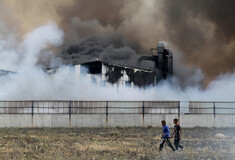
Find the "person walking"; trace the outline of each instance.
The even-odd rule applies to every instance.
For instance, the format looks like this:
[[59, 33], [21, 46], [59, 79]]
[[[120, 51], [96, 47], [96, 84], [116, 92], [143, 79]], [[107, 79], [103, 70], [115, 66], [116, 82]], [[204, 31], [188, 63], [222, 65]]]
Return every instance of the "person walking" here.
[[179, 124], [178, 123], [178, 119], [174, 119], [173, 122], [175, 124], [174, 129], [174, 131], [171, 137], [172, 139], [174, 136], [174, 141], [175, 149], [178, 150], [178, 148], [184, 149], [183, 148], [183, 146], [179, 144], [181, 139], [181, 135], [182, 131], [181, 133], [181, 128]]
[[162, 129], [163, 131], [161, 139], [160, 148], [159, 146], [159, 151], [162, 151], [163, 146], [165, 142], [167, 143], [170, 148], [174, 151], [175, 151], [175, 149], [172, 145], [169, 139], [170, 137], [170, 132], [169, 128], [166, 124], [166, 121], [164, 120], [162, 120], [161, 123], [163, 127]]

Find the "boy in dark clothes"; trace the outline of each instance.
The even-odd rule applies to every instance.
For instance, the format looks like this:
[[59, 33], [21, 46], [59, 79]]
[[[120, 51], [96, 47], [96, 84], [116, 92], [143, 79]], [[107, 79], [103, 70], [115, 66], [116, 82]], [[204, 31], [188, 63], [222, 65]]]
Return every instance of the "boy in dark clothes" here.
[[174, 119], [173, 122], [175, 124], [174, 129], [173, 136], [172, 134], [171, 139], [174, 135], [174, 144], [177, 151], [178, 149], [179, 148], [183, 149], [183, 146], [179, 144], [179, 143], [181, 139], [181, 128], [179, 124], [178, 123], [178, 119]]
[[174, 152], [175, 150], [171, 143], [169, 139], [170, 137], [170, 131], [167, 125], [166, 126], [166, 121], [164, 120], [162, 120], [161, 123], [163, 127], [163, 129], [162, 127], [163, 131], [160, 145], [159, 151], [162, 151], [163, 146], [166, 141], [168, 145]]

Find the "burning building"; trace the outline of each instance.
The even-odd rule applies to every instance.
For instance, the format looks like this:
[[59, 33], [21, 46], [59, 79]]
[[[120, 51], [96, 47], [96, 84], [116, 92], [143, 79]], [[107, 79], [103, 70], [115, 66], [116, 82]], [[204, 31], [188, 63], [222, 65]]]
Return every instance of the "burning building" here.
[[[73, 72], [79, 76], [84, 73], [87, 78], [98, 85], [104, 87], [110, 85], [125, 86], [130, 87], [139, 86], [137, 87], [153, 86], [157, 84], [161, 79], [165, 79], [173, 75], [173, 56], [171, 51], [166, 49], [165, 48], [163, 43], [158, 43], [157, 47], [153, 49], [150, 49], [151, 53], [151, 56], [143, 56], [138, 59], [137, 63], [137, 67], [120, 65], [109, 62], [99, 61], [101, 60], [92, 61], [74, 65], [70, 67]], [[141, 67], [142, 61], [152, 61], [154, 64], [154, 66], [148, 69]], [[56, 72], [58, 68], [47, 69], [48, 74], [52, 75]], [[84, 71], [85, 68], [85, 73]]]

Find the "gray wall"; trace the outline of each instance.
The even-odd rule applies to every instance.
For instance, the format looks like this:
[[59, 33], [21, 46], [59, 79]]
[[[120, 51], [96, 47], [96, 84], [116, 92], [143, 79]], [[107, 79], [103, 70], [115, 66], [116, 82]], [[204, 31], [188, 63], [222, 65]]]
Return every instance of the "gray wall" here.
[[[116, 127], [118, 126], [123, 127], [142, 126], [146, 126], [161, 127], [161, 120], [165, 119], [170, 127], [174, 127], [172, 121], [174, 118], [178, 118], [178, 114], [147, 114], [143, 116], [142, 114], [111, 114], [106, 117], [106, 114], [75, 114], [70, 116], [67, 114], [37, 114], [33, 115], [27, 114], [0, 114], [0, 128], [7, 127]], [[216, 115], [216, 116], [208, 114], [209, 115], [198, 115], [184, 114], [180, 114], [180, 118], [179, 116], [181, 126], [185, 128], [200, 127], [235, 127], [235, 115]]]
[[179, 118], [181, 126], [185, 128], [200, 127], [235, 127], [235, 102], [198, 102], [160, 101], [93, 101], [0, 101], [0, 127], [115, 127], [119, 126], [121, 127], [146, 126], [161, 127], [161, 120], [166, 120], [169, 127], [174, 127], [172, 122], [174, 118]]

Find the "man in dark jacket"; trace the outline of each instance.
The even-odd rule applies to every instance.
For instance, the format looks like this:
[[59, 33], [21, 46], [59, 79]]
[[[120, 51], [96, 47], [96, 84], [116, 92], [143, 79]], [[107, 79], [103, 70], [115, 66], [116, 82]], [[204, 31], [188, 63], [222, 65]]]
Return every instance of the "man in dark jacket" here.
[[174, 119], [173, 122], [175, 124], [174, 129], [173, 135], [170, 137], [174, 137], [174, 144], [177, 151], [178, 149], [179, 148], [183, 149], [183, 146], [179, 144], [181, 139], [181, 128], [179, 124], [178, 123], [178, 119]]
[[162, 127], [163, 131], [160, 145], [159, 151], [162, 151], [163, 146], [165, 142], [167, 143], [170, 148], [174, 151], [175, 151], [175, 150], [171, 143], [169, 139], [170, 137], [170, 132], [169, 128], [166, 124], [166, 121], [164, 120], [162, 120], [161, 123], [163, 127], [163, 129]]

